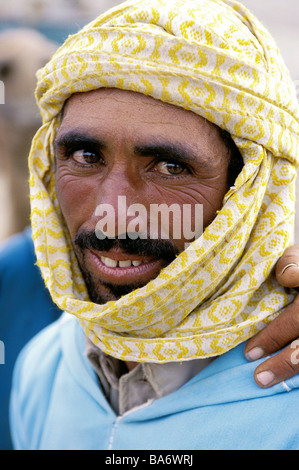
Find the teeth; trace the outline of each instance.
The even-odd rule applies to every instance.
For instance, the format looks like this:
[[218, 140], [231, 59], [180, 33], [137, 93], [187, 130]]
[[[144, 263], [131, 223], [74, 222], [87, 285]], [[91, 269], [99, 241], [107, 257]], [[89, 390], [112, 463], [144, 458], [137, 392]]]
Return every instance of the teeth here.
[[133, 266], [137, 267], [138, 266], [142, 264], [142, 261], [132, 261]]
[[123, 267], [123, 268], [132, 266], [132, 262], [130, 260], [126, 260], [124, 261], [120, 261], [118, 262], [119, 266], [119, 267]]
[[116, 260], [111, 259], [107, 257], [101, 257], [102, 262], [108, 267], [110, 267], [114, 268], [118, 266], [118, 261]]
[[130, 260], [126, 260], [122, 261], [114, 260], [110, 258], [106, 257], [101, 257], [101, 261], [108, 267], [110, 267], [114, 268], [119, 267], [124, 268], [133, 266], [136, 267], [141, 265], [142, 263], [142, 261], [133, 260], [135, 261]]

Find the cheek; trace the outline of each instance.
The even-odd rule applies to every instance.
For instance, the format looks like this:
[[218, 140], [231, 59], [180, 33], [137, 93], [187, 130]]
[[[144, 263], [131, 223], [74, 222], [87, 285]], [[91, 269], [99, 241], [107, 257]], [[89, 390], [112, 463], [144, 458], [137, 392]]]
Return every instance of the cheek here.
[[95, 183], [87, 178], [80, 178], [65, 174], [61, 171], [58, 170], [56, 174], [56, 195], [68, 228], [72, 238], [76, 235], [79, 228], [84, 224], [88, 223], [88, 221], [92, 219], [96, 206], [96, 198], [94, 193]]
[[[221, 180], [217, 181], [217, 184], [212, 184], [209, 182], [204, 183], [199, 180], [184, 184], [174, 187], [163, 186], [165, 187], [154, 186], [149, 193], [149, 199], [152, 204], [166, 204], [170, 206], [173, 204], [178, 204], [182, 210], [184, 205], [188, 205], [192, 207], [191, 213], [195, 214], [194, 205], [202, 205], [203, 225], [205, 227], [211, 223], [215, 217], [218, 210], [220, 210], [223, 204], [223, 199], [227, 191], [227, 185]], [[194, 223], [194, 217], [192, 219]]]
[[178, 210], [162, 212], [161, 222], [164, 233], [168, 233], [181, 253], [186, 247], [186, 245], [201, 235], [204, 228], [208, 226], [214, 219], [218, 210], [222, 208], [223, 198], [226, 192], [226, 186], [218, 182], [218, 185], [204, 184], [197, 181], [179, 186], [173, 187], [151, 185], [148, 195], [149, 208], [153, 204], [164, 204], [169, 208], [174, 205], [178, 205]]

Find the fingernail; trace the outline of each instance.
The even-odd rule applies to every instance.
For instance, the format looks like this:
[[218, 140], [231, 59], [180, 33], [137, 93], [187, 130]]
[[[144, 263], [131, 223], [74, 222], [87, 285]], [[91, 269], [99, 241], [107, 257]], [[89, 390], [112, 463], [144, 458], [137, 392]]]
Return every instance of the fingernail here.
[[255, 347], [247, 353], [246, 352], [246, 356], [247, 360], [251, 361], [255, 361], [262, 358], [264, 355], [264, 350], [260, 347]]
[[288, 264], [287, 266], [285, 266], [283, 270], [282, 270], [280, 275], [282, 276], [285, 272], [285, 271], [291, 267], [295, 267], [298, 268], [298, 265], [294, 263], [292, 263]]
[[260, 373], [256, 375], [256, 377], [259, 383], [263, 386], [269, 386], [275, 379], [275, 375], [270, 371], [265, 371]]

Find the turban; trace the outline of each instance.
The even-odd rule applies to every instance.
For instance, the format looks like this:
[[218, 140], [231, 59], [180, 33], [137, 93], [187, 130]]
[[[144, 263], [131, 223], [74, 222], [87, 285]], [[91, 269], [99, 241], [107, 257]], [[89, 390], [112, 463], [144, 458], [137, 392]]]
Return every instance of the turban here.
[[[33, 237], [39, 266], [46, 284], [54, 300], [61, 309], [77, 317], [84, 331], [94, 344], [107, 353], [122, 360], [161, 363], [221, 355], [252, 336], [274, 318], [293, 299], [293, 295], [278, 284], [272, 271], [277, 260], [293, 240], [296, 167], [298, 163], [299, 116], [295, 88], [274, 41], [260, 22], [241, 4], [232, 0], [130, 0], [110, 10], [67, 39], [44, 68], [38, 72], [37, 99], [43, 118], [43, 124], [33, 141], [30, 157], [30, 177]], [[66, 100], [74, 93], [91, 91], [100, 88], [114, 88], [141, 93], [196, 113], [230, 133], [244, 160], [244, 167], [225, 197], [221, 208], [212, 222], [199, 237], [155, 278], [142, 288], [133, 291], [117, 300], [102, 305], [91, 302], [72, 247], [72, 243], [55, 194], [55, 166], [53, 144]]]

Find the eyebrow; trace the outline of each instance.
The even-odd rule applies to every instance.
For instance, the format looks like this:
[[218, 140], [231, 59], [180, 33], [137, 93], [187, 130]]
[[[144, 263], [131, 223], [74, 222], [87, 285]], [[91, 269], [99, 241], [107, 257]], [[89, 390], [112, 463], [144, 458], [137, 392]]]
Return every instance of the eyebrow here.
[[54, 142], [54, 147], [55, 151], [59, 149], [66, 149], [70, 148], [74, 146], [82, 145], [83, 147], [87, 145], [95, 147], [102, 150], [105, 146], [104, 142], [97, 139], [86, 134], [75, 131], [70, 131], [57, 137]]
[[[133, 150], [135, 155], [142, 157], [155, 157], [162, 161], [163, 160], [192, 165], [197, 164], [204, 168], [211, 168], [211, 163], [205, 155], [199, 153], [193, 149], [188, 145], [176, 142], [171, 142], [167, 139], [153, 137], [150, 143], [143, 143], [135, 145]], [[72, 130], [57, 137], [54, 142], [54, 147], [55, 151], [61, 149], [68, 149], [79, 145], [92, 147], [98, 150], [103, 150], [108, 147], [108, 146], [104, 139], [95, 138], [87, 133], [74, 130]]]
[[160, 141], [148, 144], [139, 145], [135, 146], [134, 151], [135, 154], [141, 157], [147, 157], [152, 156], [157, 158], [161, 160], [171, 160], [179, 163], [183, 163], [190, 164], [199, 163], [197, 156], [194, 151], [192, 151], [181, 144], [175, 143], [171, 143], [167, 141]]

